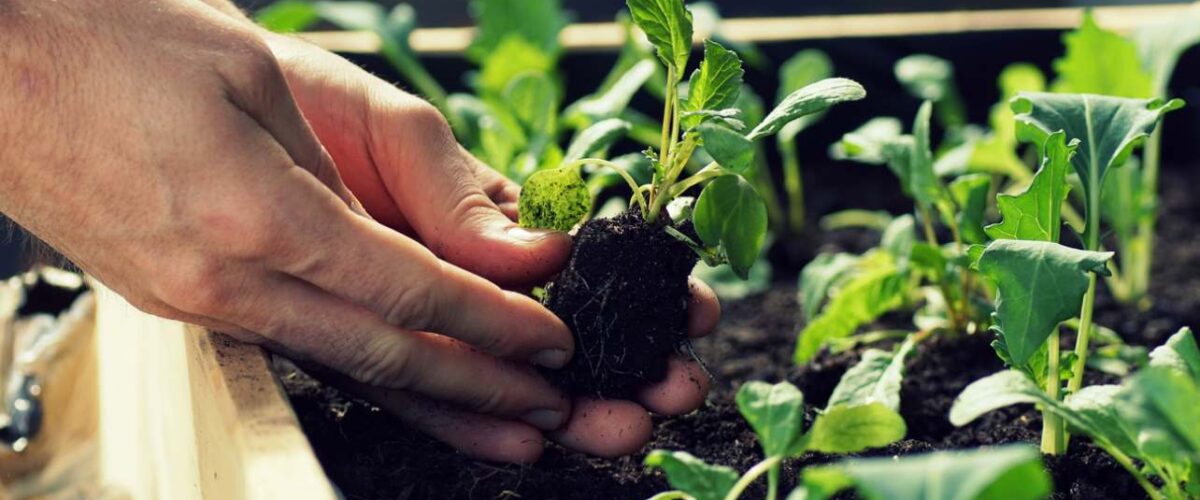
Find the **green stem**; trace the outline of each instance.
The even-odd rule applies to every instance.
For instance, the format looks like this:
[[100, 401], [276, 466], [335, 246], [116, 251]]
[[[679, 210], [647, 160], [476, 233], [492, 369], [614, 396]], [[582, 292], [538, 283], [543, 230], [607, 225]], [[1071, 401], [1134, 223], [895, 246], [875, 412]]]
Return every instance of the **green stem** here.
[[1088, 354], [1088, 346], [1092, 323], [1098, 276], [1093, 272], [1089, 276], [1089, 285], [1084, 300], [1080, 317], [1080, 322], [1075, 347], [1076, 360], [1068, 387], [1068, 393], [1075, 393], [1081, 388]]
[[666, 198], [674, 198], [681, 195], [689, 189], [697, 185], [710, 179], [718, 177], [725, 174], [716, 162], [712, 162], [696, 173], [671, 187]]
[[665, 165], [668, 159], [671, 145], [670, 126], [673, 108], [674, 98], [677, 87], [674, 83], [675, 79], [674, 69], [668, 66], [667, 79], [667, 88], [662, 123], [661, 144], [659, 157], [659, 161]]
[[1142, 171], [1142, 179], [1139, 221], [1136, 238], [1142, 240], [1136, 260], [1136, 268], [1125, 270], [1129, 274], [1130, 288], [1130, 298], [1135, 301], [1144, 298], [1148, 292], [1153, 255], [1157, 216], [1157, 199], [1161, 153], [1161, 140], [1162, 128], [1161, 123], [1148, 139], [1145, 145], [1144, 160]]
[[[1056, 401], [1060, 401], [1061, 381], [1059, 377], [1060, 363], [1060, 336], [1058, 327], [1056, 327], [1047, 341], [1047, 369], [1048, 375], [1045, 389], [1047, 396]], [[1041, 450], [1046, 455], [1059, 455], [1065, 452], [1064, 433], [1064, 423], [1060, 417], [1050, 412], [1043, 411], [1043, 422]]]
[[1129, 472], [1152, 500], [1162, 500], [1163, 496], [1147, 479], [1137, 468], [1129, 457], [1122, 452], [1114, 448], [1108, 447], [1104, 447], [1105, 451], [1128, 472]]
[[760, 462], [747, 471], [735, 484], [727, 494], [724, 500], [734, 500], [738, 499], [748, 486], [754, 482], [758, 477], [772, 469], [776, 468], [782, 460], [782, 456], [771, 456]]
[[772, 467], [768, 473], [768, 490], [766, 500], [776, 500], [778, 494], [779, 484], [779, 478], [780, 472], [779, 467]]
[[795, 143], [791, 141], [779, 141], [779, 148], [783, 162], [784, 184], [785, 190], [788, 197], [788, 215], [789, 227], [793, 233], [800, 233], [804, 228], [806, 215], [801, 168], [796, 152]]
[[578, 168], [588, 164], [594, 164], [610, 168], [617, 172], [625, 181], [632, 190], [633, 200], [645, 211], [647, 203], [641, 192], [640, 187], [632, 176], [624, 168], [617, 164], [607, 160], [590, 158], [585, 158], [568, 163], [564, 168]]

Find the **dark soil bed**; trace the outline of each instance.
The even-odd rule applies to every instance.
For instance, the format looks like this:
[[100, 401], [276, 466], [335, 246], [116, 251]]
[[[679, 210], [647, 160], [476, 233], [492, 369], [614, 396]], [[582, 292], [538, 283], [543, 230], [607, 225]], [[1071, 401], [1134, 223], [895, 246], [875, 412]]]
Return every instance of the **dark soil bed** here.
[[[800, 322], [791, 271], [770, 292], [725, 305], [723, 321], [713, 335], [694, 345], [716, 379], [707, 405], [697, 412], [677, 418], [657, 418], [654, 440], [638, 455], [612, 460], [591, 458], [550, 445], [541, 461], [532, 466], [512, 466], [474, 461], [406, 427], [402, 422], [289, 369], [282, 375], [293, 404], [325, 470], [348, 499], [639, 499], [669, 489], [661, 474], [645, 473], [641, 464], [645, 451], [656, 448], [684, 449], [708, 461], [744, 470], [760, 459], [757, 442], [731, 402], [736, 389], [746, 380], [791, 380], [803, 390], [810, 405], [821, 408], [844, 370], [858, 359], [857, 353], [822, 354], [809, 366], [796, 367], [789, 361]], [[967, 384], [1002, 368], [989, 345], [990, 334], [954, 339], [935, 338], [921, 344], [910, 360], [902, 391], [902, 411], [909, 428], [907, 440], [869, 454], [885, 456], [1013, 442], [1037, 442], [1041, 418], [1032, 407], [1022, 406], [994, 412], [963, 428], [954, 428], [945, 417], [954, 398]], [[1103, 294], [1098, 302], [1097, 321], [1118, 331], [1132, 344], [1156, 346], [1182, 325], [1200, 325], [1200, 207], [1188, 189], [1200, 180], [1194, 168], [1165, 170], [1164, 195], [1153, 281], [1154, 307], [1143, 313], [1121, 308]], [[1066, 457], [1047, 459], [1059, 498], [1125, 500], [1145, 497], [1131, 477], [1106, 455], [1080, 438]], [[859, 232], [822, 235], [804, 248], [786, 250], [788, 254], [809, 255], [818, 250], [862, 251], [872, 240]], [[783, 476], [790, 486], [803, 465], [832, 459], [820, 455], [789, 463]], [[816, 195], [813, 205], [817, 214], [833, 207]], [[1112, 377], [1093, 373], [1091, 383], [1114, 381]], [[747, 498], [761, 496], [760, 489]]]

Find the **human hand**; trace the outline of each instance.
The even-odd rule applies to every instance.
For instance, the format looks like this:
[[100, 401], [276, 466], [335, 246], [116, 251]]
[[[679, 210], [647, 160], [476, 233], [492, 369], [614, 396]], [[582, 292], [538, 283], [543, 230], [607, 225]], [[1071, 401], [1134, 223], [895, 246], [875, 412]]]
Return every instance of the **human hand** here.
[[[241, 339], [264, 344], [299, 360], [326, 366], [359, 382], [550, 430], [562, 425], [571, 404], [533, 370], [531, 363], [557, 368], [568, 360], [573, 346], [566, 326], [536, 302], [443, 261], [421, 243], [365, 217], [294, 102], [278, 62], [254, 27], [198, 2], [183, 0], [60, 2], [9, 0], [0, 5], [0, 116], [0, 209], [142, 310], [227, 332]], [[564, 235], [507, 231], [514, 253], [525, 247], [549, 268], [564, 260], [569, 243]], [[415, 101], [388, 104], [403, 108], [412, 141], [448, 140], [443, 121], [426, 105]], [[457, 228], [422, 226], [422, 237]], [[455, 209], [443, 204], [424, 208], [416, 214]]]
[[[396, 229], [416, 237], [448, 261], [500, 283], [517, 287], [543, 281], [562, 267], [569, 242], [557, 237], [534, 246], [506, 237], [515, 227], [518, 187], [479, 162], [457, 145], [443, 120], [420, 116], [414, 131], [413, 111], [428, 112], [427, 107], [413, 104], [414, 98], [333, 54], [292, 38], [272, 35], [267, 38], [279, 58], [302, 111], [333, 156], [343, 178], [371, 214]], [[649, 438], [651, 429], [646, 409], [663, 414], [687, 413], [701, 405], [708, 390], [708, 379], [693, 360], [674, 359], [666, 380], [642, 391], [638, 402], [577, 399], [566, 427], [550, 434], [559, 443], [591, 454], [613, 456], [637, 451]], [[440, 404], [407, 394], [358, 386], [357, 391], [431, 435], [469, 454], [493, 460], [531, 462], [541, 454], [543, 440], [539, 430], [522, 423]], [[719, 306], [710, 288], [693, 279], [689, 334], [694, 337], [710, 333], [719, 316]]]

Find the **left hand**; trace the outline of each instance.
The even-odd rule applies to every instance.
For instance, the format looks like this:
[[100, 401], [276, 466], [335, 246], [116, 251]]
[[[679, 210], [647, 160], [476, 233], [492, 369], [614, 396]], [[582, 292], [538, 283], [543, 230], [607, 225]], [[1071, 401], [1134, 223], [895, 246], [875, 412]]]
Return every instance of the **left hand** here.
[[[373, 76], [343, 58], [294, 38], [268, 34], [266, 39], [283, 68], [288, 84], [303, 114], [333, 159], [344, 182], [374, 219], [423, 243], [441, 258], [507, 288], [525, 288], [545, 281], [566, 264], [571, 240], [561, 233], [539, 234], [523, 230], [515, 224], [519, 186], [484, 165], [459, 146], [444, 119], [431, 105]], [[638, 402], [576, 398], [568, 423], [549, 436], [564, 446], [595, 455], [610, 457], [636, 452], [650, 439], [651, 423], [647, 410], [670, 416], [690, 412], [703, 404], [710, 382], [694, 360], [672, 359], [667, 379], [641, 391]], [[353, 389], [430, 435], [469, 455], [490, 460], [527, 463], [537, 460], [543, 450], [543, 433], [527, 423], [466, 411], [408, 393], [358, 385]], [[707, 335], [715, 326], [721, 313], [713, 290], [693, 278], [689, 333], [693, 337]]]

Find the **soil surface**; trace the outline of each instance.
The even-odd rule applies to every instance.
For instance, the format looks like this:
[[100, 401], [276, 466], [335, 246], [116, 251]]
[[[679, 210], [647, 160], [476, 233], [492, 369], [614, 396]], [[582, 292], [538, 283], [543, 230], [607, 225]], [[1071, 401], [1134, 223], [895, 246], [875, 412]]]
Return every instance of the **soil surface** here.
[[[761, 459], [757, 442], [732, 403], [736, 389], [747, 380], [789, 380], [801, 387], [811, 408], [823, 407], [840, 375], [858, 359], [858, 353], [822, 354], [806, 367], [795, 367], [790, 359], [801, 317], [791, 272], [766, 293], [724, 305], [723, 321], [714, 334], [694, 344], [716, 379], [706, 407], [686, 416], [656, 419], [655, 439], [638, 455], [612, 460], [591, 458], [550, 444], [542, 460], [533, 466], [500, 465], [472, 460], [406, 427], [402, 422], [288, 368], [282, 375], [297, 412], [328, 475], [349, 499], [639, 499], [669, 489], [661, 473], [646, 473], [641, 465], [644, 453], [657, 448], [685, 450], [708, 461], [744, 470]], [[955, 396], [969, 383], [1003, 368], [989, 345], [991, 336], [982, 334], [957, 338], [933, 338], [921, 343], [910, 358], [902, 389], [902, 413], [909, 427], [906, 440], [866, 454], [887, 456], [1015, 442], [1038, 443], [1041, 422], [1039, 414], [1028, 404], [993, 412], [962, 428], [954, 428], [945, 417]], [[1096, 316], [1098, 323], [1116, 329], [1131, 345], [1156, 346], [1183, 325], [1200, 325], [1200, 205], [1188, 188], [1200, 181], [1196, 168], [1164, 169], [1162, 208], [1152, 288], [1155, 303], [1144, 313], [1117, 305], [1101, 287]], [[1054, 479], [1057, 498], [1126, 500], [1146, 497], [1130, 476], [1105, 454], [1079, 437], [1066, 457], [1047, 457], [1046, 464]], [[784, 251], [810, 255], [819, 250], [861, 251], [876, 242], [870, 233], [843, 231], [822, 235], [804, 249]], [[816, 454], [786, 463], [783, 477], [788, 492], [803, 466], [835, 459]], [[1113, 382], [1116, 377], [1090, 372], [1088, 383]], [[907, 317], [884, 318], [884, 326], [903, 326]], [[761, 485], [745, 498], [761, 498]], [[1070, 346], [1074, 339], [1063, 338], [1064, 346]]]
[[[574, 357], [563, 370], [547, 371], [548, 378], [569, 393], [593, 395], [610, 398], [627, 398], [643, 385], [660, 381], [666, 376], [667, 359], [687, 338], [688, 276], [699, 258], [683, 243], [663, 230], [663, 219], [656, 224], [646, 222], [636, 209], [610, 219], [594, 219], [584, 224], [577, 233], [568, 265], [546, 289], [545, 305], [572, 330], [576, 348]], [[684, 229], [694, 235], [689, 222]]]

